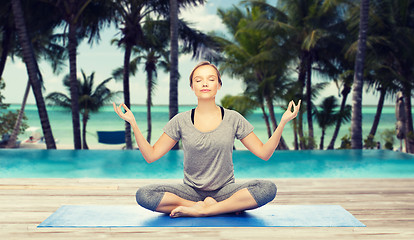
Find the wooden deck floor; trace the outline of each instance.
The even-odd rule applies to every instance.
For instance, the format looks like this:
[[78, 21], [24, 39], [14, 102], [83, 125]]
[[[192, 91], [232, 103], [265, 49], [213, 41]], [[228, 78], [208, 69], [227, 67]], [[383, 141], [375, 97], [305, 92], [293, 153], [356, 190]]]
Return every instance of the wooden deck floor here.
[[[278, 185], [278, 194], [276, 198], [271, 204], [326, 204], [341, 205], [367, 226], [360, 228], [284, 228], [131, 228], [115, 228], [69, 229], [65, 228], [49, 229], [37, 229], [36, 226], [61, 206], [70, 204], [79, 205], [95, 204], [102, 205], [135, 205], [135, 192], [138, 187], [155, 182], [164, 182], [168, 180], [79, 179], [0, 179], [0, 239], [175, 239], [312, 239], [414, 239], [414, 179], [271, 179]], [[178, 182], [182, 180], [173, 180]]]

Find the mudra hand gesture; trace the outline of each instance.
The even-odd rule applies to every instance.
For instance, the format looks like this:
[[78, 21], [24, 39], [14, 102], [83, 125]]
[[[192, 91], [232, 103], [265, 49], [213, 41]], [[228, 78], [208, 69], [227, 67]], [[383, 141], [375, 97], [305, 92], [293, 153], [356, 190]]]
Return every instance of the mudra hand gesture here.
[[[115, 103], [113, 103], [113, 106], [115, 111], [118, 115], [121, 118], [130, 123], [134, 123], [135, 122], [135, 118], [133, 114], [129, 109], [124, 103], [121, 104], [117, 107]], [[124, 114], [121, 108], [122, 106], [125, 110], [125, 112]]]
[[[295, 118], [297, 115], [298, 114], [301, 102], [301, 100], [299, 100], [298, 105], [295, 105], [294, 101], [292, 99], [289, 104], [287, 109], [283, 115], [282, 116], [281, 121], [285, 122], [286, 123]], [[293, 113], [292, 110], [292, 106], [293, 108]]]

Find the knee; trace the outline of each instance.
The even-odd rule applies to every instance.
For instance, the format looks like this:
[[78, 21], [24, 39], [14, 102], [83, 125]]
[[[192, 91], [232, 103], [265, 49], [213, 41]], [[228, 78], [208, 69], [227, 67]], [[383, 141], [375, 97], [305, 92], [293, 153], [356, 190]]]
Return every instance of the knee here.
[[267, 180], [261, 180], [259, 184], [260, 188], [263, 189], [264, 193], [265, 192], [267, 193], [264, 195], [268, 196], [269, 200], [268, 202], [272, 201], [275, 197], [277, 193], [277, 188], [276, 184], [271, 181]]
[[277, 192], [277, 188], [276, 184], [270, 181], [266, 181], [268, 180], [264, 181], [265, 189], [267, 189], [267, 191], [268, 191], [271, 198], [271, 200], [269, 202], [273, 200], [276, 196]]
[[146, 196], [148, 195], [146, 190], [145, 187], [142, 187], [138, 189], [136, 193], [136, 200], [139, 205], [146, 200]]
[[255, 183], [256, 187], [253, 189], [251, 191], [259, 207], [264, 205], [272, 201], [275, 197], [277, 193], [277, 189], [276, 184], [272, 182], [267, 180], [256, 180]]
[[155, 211], [163, 195], [163, 194], [152, 187], [150, 186], [146, 186], [139, 188], [136, 193], [136, 200], [139, 205], [145, 208], [150, 210]]

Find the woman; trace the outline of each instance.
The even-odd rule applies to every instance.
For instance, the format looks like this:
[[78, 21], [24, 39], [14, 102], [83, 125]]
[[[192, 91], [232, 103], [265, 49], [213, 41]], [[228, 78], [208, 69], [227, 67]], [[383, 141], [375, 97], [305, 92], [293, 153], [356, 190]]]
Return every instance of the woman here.
[[[148, 143], [140, 131], [132, 113], [123, 103], [117, 107], [113, 102], [114, 110], [121, 118], [130, 123], [134, 132], [137, 144], [143, 156], [148, 163], [154, 162], [165, 154], [181, 139], [184, 153], [184, 182], [180, 184], [156, 184], [143, 187], [138, 190], [136, 196], [137, 202], [143, 207], [157, 212], [168, 213], [173, 217], [191, 216], [196, 217], [209, 216], [252, 209], [262, 206], [273, 200], [276, 194], [276, 187], [273, 182], [262, 180], [251, 181], [241, 184], [235, 183], [233, 169], [232, 155], [234, 139], [239, 139], [247, 149], [257, 156], [265, 160], [269, 159], [278, 145], [283, 129], [287, 122], [296, 117], [300, 106], [300, 100], [297, 106], [292, 100], [289, 104], [288, 109], [283, 115], [279, 125], [270, 139], [264, 145], [253, 132], [253, 126], [237, 112], [220, 107], [215, 104], [215, 95], [222, 85], [220, 73], [216, 67], [208, 62], [201, 62], [193, 70], [190, 75], [190, 86], [198, 99], [198, 104], [196, 108], [190, 111], [180, 113], [170, 120], [164, 128], [164, 132], [157, 142], [152, 146]], [[126, 110], [123, 114], [121, 107]]]

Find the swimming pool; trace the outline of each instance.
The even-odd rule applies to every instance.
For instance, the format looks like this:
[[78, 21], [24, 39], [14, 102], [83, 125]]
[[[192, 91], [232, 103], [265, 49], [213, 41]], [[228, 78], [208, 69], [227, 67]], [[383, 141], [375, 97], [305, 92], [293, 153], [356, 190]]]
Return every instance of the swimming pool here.
[[[138, 179], [159, 178], [164, 179], [183, 178], [182, 167], [183, 151], [171, 151], [161, 159], [151, 164], [146, 163], [139, 151], [105, 150], [43, 150], [5, 149], [0, 151], [0, 178], [127, 178]], [[233, 158], [236, 178], [414, 178], [414, 155], [384, 150], [328, 150], [322, 151], [316, 150], [310, 151], [278, 151], [266, 162], [256, 157], [248, 151], [234, 151]]]

